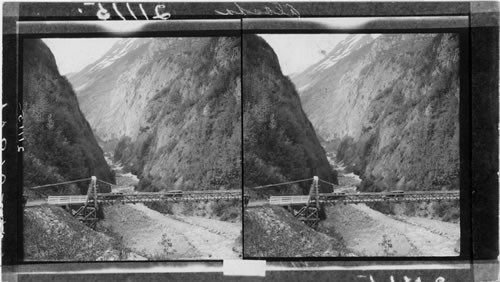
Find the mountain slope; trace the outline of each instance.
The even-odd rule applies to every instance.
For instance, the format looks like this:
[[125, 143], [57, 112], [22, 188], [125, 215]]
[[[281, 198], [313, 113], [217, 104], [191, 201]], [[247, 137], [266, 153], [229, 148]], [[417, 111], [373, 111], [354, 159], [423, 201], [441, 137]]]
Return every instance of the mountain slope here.
[[[108, 166], [98, 145], [91, 129], [80, 110], [76, 96], [69, 82], [59, 74], [53, 54], [41, 40], [24, 40], [23, 49], [23, 109], [24, 133], [26, 138], [23, 164], [24, 174], [24, 187], [54, 183], [85, 178], [95, 175], [99, 179], [110, 182], [114, 182], [114, 175]], [[82, 191], [86, 190], [86, 184], [80, 187]]]
[[140, 38], [120, 40], [98, 61], [71, 77], [84, 112], [100, 140], [109, 144], [116, 160], [128, 167], [141, 179], [140, 188], [151, 190], [175, 189], [192, 190], [215, 189], [234, 189], [240, 186], [241, 181], [240, 78], [240, 42], [238, 38], [223, 37], [217, 38], [193, 38]]
[[[459, 153], [458, 141], [459, 137], [458, 107], [459, 103], [458, 52], [458, 36], [451, 34], [386, 34], [370, 40], [347, 52], [335, 50], [326, 58], [294, 78], [307, 114], [320, 136], [331, 143], [339, 161], [343, 162], [363, 178], [365, 188], [371, 190], [425, 190], [458, 189]], [[338, 60], [335, 54], [344, 54]]]
[[[260, 37], [253, 35], [245, 35], [243, 39], [243, 107], [244, 159], [244, 186], [249, 187], [307, 178], [317, 175], [322, 179], [331, 182], [337, 182], [335, 173], [331, 168], [326, 158], [325, 153], [318, 140], [315, 131], [303, 111], [299, 97], [292, 82], [282, 74], [276, 55], [270, 46]], [[302, 185], [303, 192], [307, 192], [311, 182]], [[324, 193], [332, 190], [330, 188], [322, 187]]]

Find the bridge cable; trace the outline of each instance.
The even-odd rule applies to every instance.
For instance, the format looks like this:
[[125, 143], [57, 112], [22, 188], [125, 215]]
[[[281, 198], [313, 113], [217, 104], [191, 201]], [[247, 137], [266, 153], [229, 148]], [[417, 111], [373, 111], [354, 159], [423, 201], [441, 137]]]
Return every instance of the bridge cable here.
[[101, 182], [105, 184], [107, 184], [113, 186], [118, 186], [116, 184], [112, 184], [102, 180], [97, 179], [97, 181]]
[[334, 186], [338, 186], [338, 185], [325, 181], [321, 179], [319, 179], [319, 181], [324, 183], [327, 184]]
[[29, 189], [36, 189], [60, 185], [73, 183], [87, 181], [91, 179], [92, 178], [86, 178], [84, 179], [76, 180], [72, 181], [62, 182], [61, 183], [49, 184], [37, 186], [26, 188]]
[[293, 181], [280, 183], [274, 184], [264, 185], [262, 186], [252, 187], [249, 189], [259, 189], [271, 187], [276, 186], [291, 184], [296, 183], [308, 181], [312, 180], [314, 178], [307, 178], [309, 179], [305, 179]]

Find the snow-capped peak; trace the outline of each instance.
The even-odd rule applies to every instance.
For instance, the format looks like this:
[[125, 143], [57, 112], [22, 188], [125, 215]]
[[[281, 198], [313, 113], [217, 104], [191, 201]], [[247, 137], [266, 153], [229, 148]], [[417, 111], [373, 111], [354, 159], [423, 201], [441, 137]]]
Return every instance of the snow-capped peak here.
[[346, 38], [342, 41], [338, 43], [336, 47], [319, 63], [310, 71], [314, 72], [321, 71], [330, 67], [334, 65], [339, 61], [354, 51], [364, 46], [373, 40], [375, 36], [364, 34], [354, 34], [356, 35], [351, 35]]
[[129, 52], [137, 48], [141, 44], [135, 44], [138, 43], [137, 38], [126, 38], [128, 39], [123, 39], [115, 43], [115, 45], [102, 57], [87, 71], [92, 72], [101, 70], [109, 66], [125, 55]]

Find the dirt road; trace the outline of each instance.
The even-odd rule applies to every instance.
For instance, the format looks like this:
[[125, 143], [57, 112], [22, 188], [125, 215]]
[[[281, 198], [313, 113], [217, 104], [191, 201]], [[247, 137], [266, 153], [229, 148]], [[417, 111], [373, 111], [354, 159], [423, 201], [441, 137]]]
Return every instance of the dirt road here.
[[237, 240], [240, 234], [241, 224], [225, 222], [211, 219], [182, 216], [168, 216], [150, 209], [141, 204], [129, 204], [125, 205], [117, 205], [106, 207], [104, 225], [121, 235], [125, 246], [140, 255], [154, 260], [165, 259], [223, 259], [238, 258], [241, 250]]
[[324, 228], [332, 230], [341, 236], [347, 248], [357, 255], [362, 256], [458, 256], [455, 248], [460, 235], [460, 225], [425, 218], [409, 217], [402, 216], [392, 217], [371, 209], [362, 203], [357, 205], [340, 205], [327, 208], [327, 220], [322, 223]]

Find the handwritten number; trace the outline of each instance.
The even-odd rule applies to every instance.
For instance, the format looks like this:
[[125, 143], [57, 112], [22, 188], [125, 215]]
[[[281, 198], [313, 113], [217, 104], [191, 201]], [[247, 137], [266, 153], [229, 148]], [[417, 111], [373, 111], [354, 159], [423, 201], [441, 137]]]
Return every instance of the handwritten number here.
[[288, 4], [284, 5], [290, 9], [290, 16], [295, 17], [300, 17], [300, 14], [298, 10], [290, 4]]
[[98, 3], [99, 9], [97, 13], [97, 17], [102, 20], [108, 20], [111, 16], [107, 9], [105, 9], [101, 3]]
[[[367, 276], [365, 275], [357, 275], [358, 278], [369, 278], [370, 282], [376, 282], [372, 275]], [[434, 281], [437, 282], [444, 282], [446, 281], [445, 278], [441, 277], [439, 277]], [[404, 281], [405, 282], [410, 282], [413, 280], [409, 277], [406, 276], [406, 275], [403, 277]], [[395, 279], [393, 275], [389, 276], [390, 282], [395, 282]], [[421, 278], [419, 277], [418, 276], [414, 282], [422, 282]]]
[[136, 18], [135, 14], [131, 8], [129, 4], [130, 3], [126, 3], [127, 8], [129, 12], [135, 20], [137, 20], [137, 16]]
[[147, 15], [146, 12], [145, 12], [143, 7], [142, 4], [139, 4], [139, 7], [142, 13], [146, 19], [146, 20], [150, 20], [149, 19]]
[[156, 16], [152, 17], [155, 19], [168, 20], [171, 16], [171, 14], [167, 12], [160, 14], [160, 9], [165, 9], [165, 5], [161, 4], [160, 5], [156, 5], [155, 10]]
[[[171, 13], [165, 11], [166, 6], [163, 4], [156, 5], [154, 10], [155, 14], [152, 19], [167, 20], [171, 18]], [[111, 13], [101, 4], [103, 3], [98, 3], [98, 10], [96, 14], [99, 20], [107, 20], [111, 18]], [[112, 3], [112, 7], [115, 14], [125, 21], [126, 19], [118, 8], [117, 3]], [[142, 4], [139, 3], [138, 6], [142, 14], [146, 20], [149, 20], [148, 14], [146, 12]], [[131, 16], [136, 20], [139, 18], [136, 16], [129, 3], [126, 3], [126, 6]]]
[[125, 21], [126, 20], [120, 12], [117, 7], [116, 3], [113, 3], [112, 5], [114, 10], [119, 17], [123, 20]]

